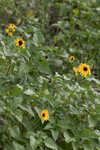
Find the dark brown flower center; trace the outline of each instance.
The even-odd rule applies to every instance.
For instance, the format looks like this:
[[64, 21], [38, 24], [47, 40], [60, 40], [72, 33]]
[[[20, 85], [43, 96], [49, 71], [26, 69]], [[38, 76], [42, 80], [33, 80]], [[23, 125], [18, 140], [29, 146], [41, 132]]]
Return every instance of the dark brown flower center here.
[[42, 116], [45, 117], [45, 113], [43, 113]]
[[84, 71], [87, 71], [87, 67], [84, 67]]
[[46, 54], [45, 59], [48, 59], [48, 56]]
[[19, 42], [20, 47], [23, 43], [22, 41], [19, 41]]
[[70, 59], [73, 60], [73, 57]]

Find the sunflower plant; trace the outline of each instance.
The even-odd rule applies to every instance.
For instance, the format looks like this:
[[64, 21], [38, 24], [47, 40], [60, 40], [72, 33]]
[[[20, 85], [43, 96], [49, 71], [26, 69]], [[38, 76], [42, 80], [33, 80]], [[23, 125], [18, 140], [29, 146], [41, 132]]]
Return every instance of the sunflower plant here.
[[100, 17], [99, 1], [95, 0], [84, 1], [80, 0], [28, 0], [4, 0], [0, 2], [0, 18], [1, 20], [0, 27], [0, 86], [0, 150], [100, 150], [100, 72], [100, 60], [99, 62], [100, 54], [99, 50], [100, 48], [99, 44], [100, 30], [100, 25], [99, 21]]

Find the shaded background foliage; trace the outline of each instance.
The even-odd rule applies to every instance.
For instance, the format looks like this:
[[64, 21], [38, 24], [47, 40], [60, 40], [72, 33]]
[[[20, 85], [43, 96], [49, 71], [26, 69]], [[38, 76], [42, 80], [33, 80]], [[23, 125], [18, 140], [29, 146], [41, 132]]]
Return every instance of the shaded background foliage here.
[[[66, 150], [64, 149], [73, 150], [100, 150], [100, 96], [99, 92], [100, 82], [100, 68], [99, 70], [100, 63], [99, 59], [100, 55], [99, 52], [100, 46], [99, 42], [100, 26], [100, 2], [95, 0], [36, 0], [16, 0], [1, 0], [0, 4], [0, 79], [0, 146], [1, 150], [32, 150], [51, 150], [49, 149], [58, 150]], [[91, 67], [92, 74], [89, 78], [84, 79], [79, 76], [75, 78], [72, 68], [79, 65], [82, 62], [87, 64]], [[5, 28], [7, 28], [10, 23], [16, 24], [16, 31], [12, 37], [7, 36], [5, 33]], [[25, 41], [26, 49], [21, 49], [15, 46], [14, 40], [19, 37], [22, 37]], [[48, 109], [50, 117], [49, 121], [45, 122], [41, 122], [40, 113], [43, 109]], [[68, 57], [72, 55], [75, 56], [75, 62], [69, 64]]]

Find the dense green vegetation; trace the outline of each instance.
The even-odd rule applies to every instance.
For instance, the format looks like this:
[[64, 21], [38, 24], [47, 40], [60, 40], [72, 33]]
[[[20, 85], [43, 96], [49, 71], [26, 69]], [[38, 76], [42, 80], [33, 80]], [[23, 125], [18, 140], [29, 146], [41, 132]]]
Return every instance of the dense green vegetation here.
[[99, 0], [1, 0], [0, 3], [0, 150], [100, 150], [100, 4]]

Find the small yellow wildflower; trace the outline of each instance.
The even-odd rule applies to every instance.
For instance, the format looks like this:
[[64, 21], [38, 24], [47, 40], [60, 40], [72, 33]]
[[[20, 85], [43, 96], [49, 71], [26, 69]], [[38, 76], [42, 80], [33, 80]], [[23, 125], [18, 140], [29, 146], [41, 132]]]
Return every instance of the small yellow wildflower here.
[[41, 119], [45, 121], [49, 120], [49, 114], [47, 109], [44, 109], [41, 113], [40, 115]]
[[15, 33], [15, 25], [13, 24], [11, 24], [8, 26], [9, 27], [5, 29], [5, 32], [9, 35], [7, 36], [12, 36], [13, 34], [14, 31]]
[[69, 62], [72, 63], [75, 59], [75, 57], [74, 56], [70, 56], [69, 58]]
[[73, 70], [76, 77], [78, 74], [78, 69], [75, 67], [73, 67]]
[[16, 46], [19, 47], [25, 48], [25, 41], [21, 38], [19, 38], [15, 40]]
[[85, 76], [90, 75], [91, 75], [91, 73], [89, 65], [81, 63], [79, 66], [78, 71], [80, 72], [81, 76], [87, 77]]
[[15, 29], [15, 25], [13, 24], [9, 24], [9, 27]]
[[12, 32], [8, 32], [8, 36], [13, 36], [13, 33]]

